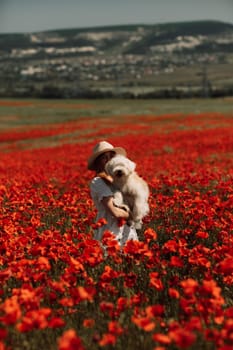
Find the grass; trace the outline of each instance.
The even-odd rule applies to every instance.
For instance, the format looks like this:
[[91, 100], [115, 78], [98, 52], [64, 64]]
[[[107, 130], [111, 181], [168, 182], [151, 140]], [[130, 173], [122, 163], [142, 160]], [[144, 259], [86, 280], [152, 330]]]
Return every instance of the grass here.
[[28, 99], [24, 100], [4, 99], [0, 99], [0, 118], [1, 128], [13, 128], [19, 126], [23, 126], [44, 125], [54, 123], [61, 123], [87, 117], [91, 117], [95, 118], [102, 117], [110, 118], [118, 116], [131, 115], [153, 115], [174, 114], [179, 113], [183, 115], [188, 114], [198, 114], [204, 112], [208, 112], [231, 113], [233, 109], [233, 98], [222, 98], [220, 99], [188, 99], [176, 100], [172, 99], [156, 100], [131, 100], [120, 99], [86, 100], [40, 100]]

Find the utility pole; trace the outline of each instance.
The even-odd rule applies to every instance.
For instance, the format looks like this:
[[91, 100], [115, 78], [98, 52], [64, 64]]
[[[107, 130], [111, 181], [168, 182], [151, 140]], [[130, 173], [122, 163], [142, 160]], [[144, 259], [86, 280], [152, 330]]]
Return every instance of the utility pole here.
[[205, 99], [206, 98], [210, 97], [210, 92], [211, 86], [210, 82], [208, 78], [207, 68], [206, 65], [204, 65], [201, 73], [200, 74], [202, 77], [202, 95]]

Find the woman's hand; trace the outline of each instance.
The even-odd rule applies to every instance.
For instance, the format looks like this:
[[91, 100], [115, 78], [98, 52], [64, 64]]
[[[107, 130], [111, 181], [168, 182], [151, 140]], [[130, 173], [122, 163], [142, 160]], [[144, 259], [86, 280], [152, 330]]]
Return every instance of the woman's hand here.
[[129, 212], [126, 211], [126, 210], [119, 207], [114, 206], [113, 197], [111, 196], [108, 197], [103, 197], [102, 202], [103, 204], [110, 213], [117, 219], [126, 219], [126, 221], [129, 217]]

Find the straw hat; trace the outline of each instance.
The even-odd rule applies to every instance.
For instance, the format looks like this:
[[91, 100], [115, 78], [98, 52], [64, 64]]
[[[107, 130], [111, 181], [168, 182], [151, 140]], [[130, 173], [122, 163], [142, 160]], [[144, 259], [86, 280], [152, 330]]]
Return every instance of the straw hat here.
[[94, 147], [91, 155], [88, 160], [88, 169], [91, 170], [95, 170], [93, 166], [94, 166], [94, 163], [97, 158], [97, 157], [106, 152], [112, 151], [116, 153], [121, 155], [126, 156], [126, 152], [124, 148], [119, 147], [115, 147], [109, 143], [105, 141], [101, 141]]

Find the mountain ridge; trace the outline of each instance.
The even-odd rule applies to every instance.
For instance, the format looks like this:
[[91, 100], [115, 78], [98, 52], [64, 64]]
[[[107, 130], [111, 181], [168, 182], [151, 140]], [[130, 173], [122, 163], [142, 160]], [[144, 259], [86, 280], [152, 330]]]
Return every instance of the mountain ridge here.
[[139, 23], [125, 24], [105, 25], [101, 25], [82, 27], [59, 28], [40, 30], [22, 32], [18, 32], [0, 33], [0, 37], [2, 35], [23, 35], [41, 33], [61, 32], [78, 31], [89, 31], [94, 29], [95, 31], [101, 30], [101, 31], [106, 29], [109, 30], [109, 29], [113, 30], [118, 28], [127, 29], [134, 29], [140, 26], [147, 27], [159, 27], [172, 26], [176, 25], [179, 26], [185, 24], [200, 24], [202, 23], [217, 24], [228, 27], [233, 27], [233, 23], [217, 20], [207, 19], [205, 20], [201, 20], [183, 21], [169, 22], [147, 23]]
[[[80, 28], [55, 29], [42, 31], [36, 31], [24, 33], [0, 33], [0, 50], [4, 50], [4, 48], [25, 47], [28, 45], [35, 46], [42, 43], [44, 44], [47, 42], [31, 42], [30, 38], [33, 36], [46, 37], [46, 36], [50, 37], [53, 35], [59, 38], [65, 37], [65, 41], [73, 41], [77, 35], [87, 33], [94, 32], [98, 33], [115, 32], [119, 31], [124, 32], [137, 32], [140, 28], [147, 32], [156, 31], [163, 31], [171, 34], [171, 38], [177, 35], [210, 35], [226, 33], [228, 31], [233, 31], [233, 24], [219, 21], [209, 20], [202, 20], [200, 21], [192, 21], [174, 22], [151, 24], [138, 24], [106, 26], [99, 26]], [[57, 42], [58, 46], [59, 42]]]

